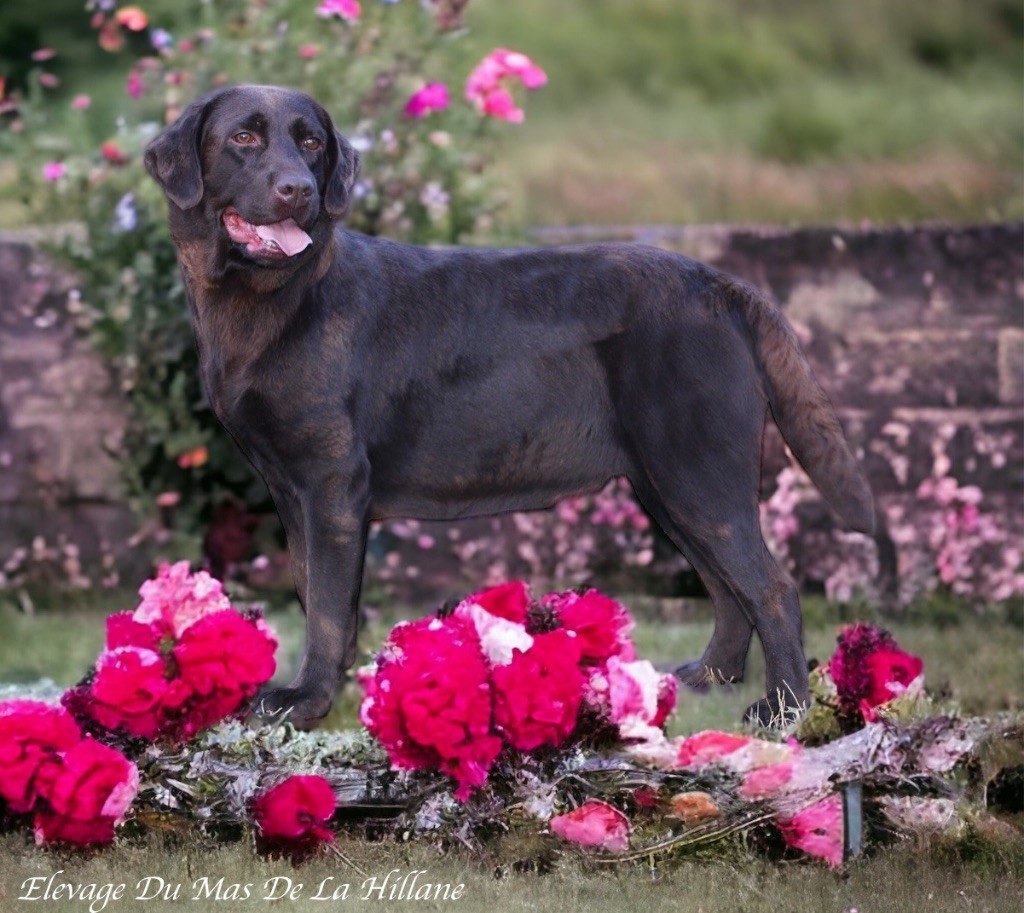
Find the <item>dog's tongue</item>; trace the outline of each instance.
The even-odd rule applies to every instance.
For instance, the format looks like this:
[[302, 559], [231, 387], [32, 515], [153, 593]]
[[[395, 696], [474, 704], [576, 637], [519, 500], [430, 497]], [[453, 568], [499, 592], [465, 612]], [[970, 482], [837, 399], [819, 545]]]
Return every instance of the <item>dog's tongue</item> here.
[[312, 244], [312, 240], [308, 234], [300, 228], [294, 220], [290, 218], [280, 222], [271, 224], [254, 226], [257, 236], [264, 241], [273, 241], [288, 256], [293, 256]]

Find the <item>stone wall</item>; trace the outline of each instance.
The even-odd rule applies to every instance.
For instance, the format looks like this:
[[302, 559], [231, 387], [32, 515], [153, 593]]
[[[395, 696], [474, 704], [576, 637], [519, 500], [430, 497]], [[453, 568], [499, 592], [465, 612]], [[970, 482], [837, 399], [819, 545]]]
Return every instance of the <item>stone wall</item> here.
[[[1024, 224], [1000, 224], [957, 228], [767, 230], [709, 226], [551, 229], [535, 232], [540, 244], [614, 238], [648, 243], [685, 253], [749, 280], [772, 293], [795, 324], [817, 374], [836, 405], [853, 442], [863, 455], [873, 488], [882, 501], [907, 497], [932, 470], [932, 445], [939, 430], [951, 425], [955, 431], [949, 446], [952, 473], [963, 483], [978, 483], [1006, 514], [1020, 520], [1024, 477]], [[103, 363], [75, 336], [67, 305], [72, 279], [51, 266], [28, 238], [0, 236], [0, 559], [40, 534], [50, 541], [62, 533], [95, 558], [102, 543], [124, 543], [133, 525], [120, 495], [117, 468], [107, 449], [123, 428], [122, 402]], [[774, 475], [785, 459], [777, 433], [765, 444], [766, 475]]]
[[94, 566], [103, 553], [117, 549], [129, 536], [135, 524], [121, 497], [118, 464], [109, 454], [124, 426], [124, 405], [103, 362], [75, 332], [68, 305], [74, 278], [53, 267], [30, 238], [0, 236], [0, 572], [14, 551], [36, 545], [37, 553], [66, 543], [81, 550], [83, 562]]

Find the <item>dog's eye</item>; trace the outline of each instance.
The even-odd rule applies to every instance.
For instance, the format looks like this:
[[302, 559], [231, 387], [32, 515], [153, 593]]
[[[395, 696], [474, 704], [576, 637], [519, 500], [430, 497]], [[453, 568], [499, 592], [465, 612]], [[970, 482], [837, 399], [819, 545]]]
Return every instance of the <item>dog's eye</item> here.
[[250, 145], [254, 144], [258, 141], [256, 136], [250, 132], [246, 131], [240, 131], [232, 136], [231, 139], [236, 143], [240, 145]]
[[323, 144], [321, 140], [313, 135], [304, 139], [301, 144], [303, 149], [313, 152], [318, 151], [322, 148]]

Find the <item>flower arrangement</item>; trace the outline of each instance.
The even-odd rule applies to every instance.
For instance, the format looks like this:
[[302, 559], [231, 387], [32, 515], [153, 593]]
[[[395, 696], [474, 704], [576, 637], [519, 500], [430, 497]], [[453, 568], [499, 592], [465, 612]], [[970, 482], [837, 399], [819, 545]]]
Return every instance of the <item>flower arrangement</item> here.
[[62, 702], [83, 724], [146, 739], [179, 742], [241, 710], [275, 671], [276, 638], [258, 614], [243, 616], [232, 608], [220, 584], [204, 571], [192, 575], [186, 562], [162, 566], [156, 578], [141, 585], [139, 606], [131, 613], [120, 613], [108, 617], [106, 643], [94, 669], [83, 683], [65, 693]]
[[[217, 582], [180, 564], [163, 568], [141, 587], [137, 609], [110, 618], [105, 649], [87, 680], [63, 695], [63, 707], [21, 697], [0, 702], [0, 812], [7, 822], [31, 827], [40, 846], [110, 844], [122, 830], [202, 828], [206, 835], [248, 834], [257, 852], [300, 862], [332, 845], [337, 827], [360, 829], [358, 816], [335, 817], [339, 807], [375, 808], [373, 834], [391, 826], [397, 836], [480, 847], [495, 831], [549, 832], [549, 845], [576, 846], [599, 862], [625, 862], [686, 851], [744, 832], [751, 848], [775, 843], [789, 853], [840, 866], [846, 855], [842, 789], [862, 787], [869, 835], [955, 829], [962, 820], [951, 797], [964, 797], [964, 814], [977, 821], [987, 813], [967, 803], [962, 772], [1008, 733], [1002, 724], [937, 715], [922, 693], [921, 661], [901, 651], [889, 633], [861, 624], [843, 630], [834, 656], [819, 668], [815, 703], [798, 723], [784, 733], [701, 732], [669, 738], [661, 728], [676, 702], [675, 684], [636, 656], [630, 613], [620, 603], [592, 589], [558, 592], [535, 600], [524, 583], [513, 582], [479, 592], [436, 616], [397, 625], [373, 666], [364, 670], [361, 716], [370, 731], [299, 733], [285, 721], [253, 726], [242, 723], [240, 701], [273, 672], [274, 637], [258, 617], [235, 612]], [[241, 638], [242, 648], [227, 656], [224, 637]], [[823, 714], [833, 719], [832, 731], [818, 724]]]
[[620, 738], [656, 738], [675, 705], [677, 685], [673, 676], [657, 673], [648, 661], [637, 660], [629, 631], [633, 623], [625, 607], [593, 589], [550, 594], [535, 602], [524, 582], [515, 582], [483, 591], [460, 602], [450, 614], [396, 626], [374, 666], [359, 676], [365, 695], [360, 712], [361, 721], [384, 746], [395, 767], [411, 770], [434, 767], [451, 775], [457, 782], [456, 798], [464, 800], [486, 781], [490, 768], [503, 748], [525, 751], [561, 747], [574, 737], [579, 741], [615, 726]]

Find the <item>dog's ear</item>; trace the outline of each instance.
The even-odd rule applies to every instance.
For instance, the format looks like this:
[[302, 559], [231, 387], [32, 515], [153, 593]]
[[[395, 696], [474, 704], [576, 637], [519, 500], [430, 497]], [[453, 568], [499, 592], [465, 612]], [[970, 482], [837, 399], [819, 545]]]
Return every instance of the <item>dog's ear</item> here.
[[359, 172], [360, 160], [357, 152], [346, 139], [336, 130], [330, 130], [328, 149], [328, 168], [324, 198], [324, 206], [329, 215], [335, 218], [342, 217], [348, 208], [352, 188]]
[[144, 155], [145, 168], [161, 187], [170, 201], [183, 210], [191, 209], [200, 203], [203, 195], [203, 187], [200, 156], [200, 145], [203, 126], [211, 98], [207, 97], [196, 101], [189, 105], [177, 120], [147, 145]]

